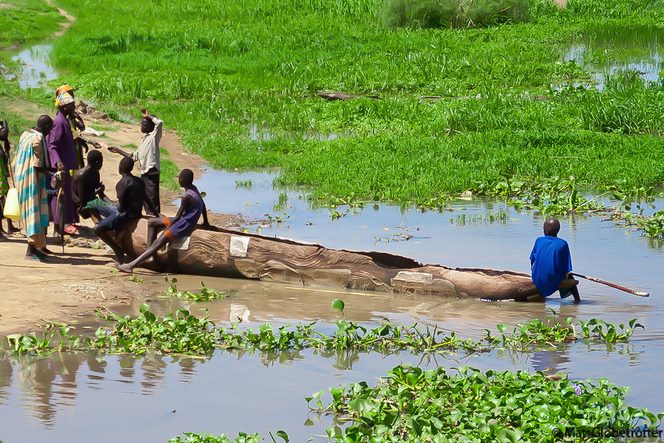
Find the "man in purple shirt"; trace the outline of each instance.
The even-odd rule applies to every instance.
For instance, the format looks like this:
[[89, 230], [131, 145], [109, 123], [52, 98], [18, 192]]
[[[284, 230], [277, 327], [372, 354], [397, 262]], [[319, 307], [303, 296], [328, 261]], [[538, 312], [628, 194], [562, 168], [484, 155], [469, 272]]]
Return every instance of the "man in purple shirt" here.
[[54, 120], [54, 125], [48, 139], [48, 149], [51, 168], [64, 171], [62, 182], [65, 213], [59, 214], [57, 199], [53, 198], [50, 205], [52, 218], [57, 227], [61, 223], [65, 224], [65, 234], [78, 234], [77, 229], [73, 224], [78, 222], [78, 217], [73, 200], [73, 187], [72, 172], [78, 168], [78, 161], [76, 149], [71, 127], [66, 117], [75, 113], [75, 106], [73, 97], [68, 92], [62, 92], [58, 97], [58, 112]]

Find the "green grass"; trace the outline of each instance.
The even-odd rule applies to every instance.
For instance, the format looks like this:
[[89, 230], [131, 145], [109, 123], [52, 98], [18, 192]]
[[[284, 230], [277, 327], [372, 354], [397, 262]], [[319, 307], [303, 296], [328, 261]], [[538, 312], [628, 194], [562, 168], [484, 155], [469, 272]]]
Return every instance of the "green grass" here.
[[381, 20], [388, 26], [394, 28], [400, 27], [421, 28], [449, 28], [480, 27], [491, 26], [503, 23], [515, 23], [527, 21], [530, 0], [385, 0], [380, 12]]
[[[386, 29], [379, 18], [382, 0], [354, 0], [340, 3], [332, 0], [219, 2], [211, 0], [149, 3], [114, 0], [62, 0], [58, 3], [78, 17], [74, 29], [57, 42], [55, 57], [64, 80], [81, 87], [81, 94], [117, 109], [146, 105], [179, 131], [186, 145], [218, 167], [282, 167], [282, 184], [313, 186], [315, 198], [328, 203], [353, 200], [378, 200], [438, 207], [450, 195], [510, 177], [536, 183], [552, 176], [574, 176], [581, 188], [653, 186], [664, 181], [664, 146], [659, 119], [664, 112], [664, 88], [644, 84], [627, 75], [612, 80], [604, 92], [566, 89], [559, 93], [550, 86], [589, 78], [580, 65], [560, 61], [571, 42], [597, 31], [619, 33], [636, 26], [656, 32], [664, 15], [663, 2], [622, 0], [608, 4], [594, 0], [572, 0], [563, 12], [545, 0], [532, 0], [528, 23], [473, 29]], [[315, 96], [320, 89], [381, 96], [381, 100], [364, 99], [331, 103]], [[254, 141], [248, 136], [253, 125], [272, 136]], [[340, 134], [336, 140], [316, 140], [310, 134]], [[440, 100], [422, 101], [420, 96], [440, 96]]]
[[[13, 68], [15, 64], [11, 59], [17, 49], [21, 46], [42, 41], [59, 29], [62, 19], [55, 8], [49, 6], [42, 0], [2, 0], [0, 4], [9, 6], [0, 7], [0, 64], [7, 69]], [[0, 75], [0, 99], [18, 95], [15, 83], [5, 80], [4, 76]], [[4, 114], [4, 107], [0, 109], [0, 113]], [[1, 75], [5, 69], [0, 69]]]
[[180, 170], [174, 161], [169, 158], [167, 150], [163, 148], [160, 148], [160, 186], [169, 191], [176, 191], [180, 189], [180, 186], [177, 180]]
[[59, 29], [59, 24], [62, 20], [55, 8], [49, 6], [42, 0], [4, 0], [0, 3], [10, 6], [0, 9], [0, 50], [0, 61], [6, 62], [8, 54], [5, 50], [31, 43], [40, 41]]

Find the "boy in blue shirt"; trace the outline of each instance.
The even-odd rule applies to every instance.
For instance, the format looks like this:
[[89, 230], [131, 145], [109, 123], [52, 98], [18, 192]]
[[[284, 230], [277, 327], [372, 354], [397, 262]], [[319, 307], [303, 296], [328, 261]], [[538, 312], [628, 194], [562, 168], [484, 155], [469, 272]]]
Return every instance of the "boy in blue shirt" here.
[[[572, 270], [572, 265], [569, 247], [566, 241], [557, 237], [560, 227], [560, 222], [553, 218], [545, 221], [543, 228], [544, 236], [537, 238], [530, 256], [532, 279], [539, 292], [543, 297], [547, 297], [559, 289], [561, 298], [565, 298], [572, 294], [576, 303], [580, 302], [580, 296], [576, 283], [569, 274]], [[561, 288], [561, 283], [569, 279], [575, 282], [570, 286], [564, 283], [565, 288]]]

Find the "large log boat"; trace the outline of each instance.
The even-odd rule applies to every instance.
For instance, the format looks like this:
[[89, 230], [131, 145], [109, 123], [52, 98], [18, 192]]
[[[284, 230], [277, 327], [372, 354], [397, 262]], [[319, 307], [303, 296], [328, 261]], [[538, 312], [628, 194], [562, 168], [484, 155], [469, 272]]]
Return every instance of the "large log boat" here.
[[[308, 286], [448, 297], [469, 297], [492, 301], [505, 300], [529, 301], [541, 298], [529, 275], [511, 271], [475, 268], [451, 268], [440, 265], [422, 264], [410, 258], [382, 252], [366, 252], [332, 249], [316, 244], [309, 244], [281, 238], [270, 237], [213, 227], [209, 229], [196, 229], [189, 237], [162, 249], [148, 266], [163, 272], [234, 278], [241, 278]], [[137, 256], [146, 249], [147, 221], [141, 220], [120, 240], [129, 255]], [[576, 280], [568, 280], [562, 283], [567, 287], [578, 284]]]

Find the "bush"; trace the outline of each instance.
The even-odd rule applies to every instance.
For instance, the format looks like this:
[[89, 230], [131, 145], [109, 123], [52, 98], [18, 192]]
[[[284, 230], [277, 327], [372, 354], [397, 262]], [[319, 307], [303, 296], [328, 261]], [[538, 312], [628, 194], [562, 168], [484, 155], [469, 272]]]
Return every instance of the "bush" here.
[[417, 28], [482, 27], [495, 25], [503, 23], [516, 23], [528, 20], [529, 0], [385, 0], [380, 15], [385, 25], [392, 28], [403, 27]]

